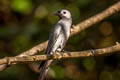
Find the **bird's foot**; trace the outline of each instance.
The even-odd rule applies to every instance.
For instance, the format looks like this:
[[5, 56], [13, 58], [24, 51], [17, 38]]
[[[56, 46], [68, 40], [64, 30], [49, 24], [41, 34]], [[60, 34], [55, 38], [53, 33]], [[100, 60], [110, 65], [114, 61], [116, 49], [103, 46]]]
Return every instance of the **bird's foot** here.
[[65, 53], [66, 53], [70, 56], [71, 56], [70, 52], [63, 50], [60, 52]]
[[90, 50], [92, 54], [91, 55], [91, 56], [95, 56], [95, 51], [94, 50]]
[[66, 51], [64, 50], [61, 51], [62, 53]]
[[62, 57], [64, 57], [63, 53], [67, 52], [65, 50], [59, 51], [57, 49], [57, 53], [58, 51]]
[[56, 53], [57, 56], [58, 54], [58, 59], [62, 58], [64, 56], [60, 53], [62, 52], [57, 50]]

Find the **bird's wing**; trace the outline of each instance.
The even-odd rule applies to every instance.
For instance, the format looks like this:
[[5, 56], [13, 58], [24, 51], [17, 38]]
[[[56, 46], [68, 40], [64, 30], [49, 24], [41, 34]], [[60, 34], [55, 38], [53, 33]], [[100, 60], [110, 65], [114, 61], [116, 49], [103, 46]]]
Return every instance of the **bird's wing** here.
[[61, 32], [62, 26], [62, 25], [58, 23], [56, 24], [55, 24], [53, 29], [52, 29], [50, 34], [49, 39], [48, 45], [46, 50], [46, 54], [50, 54], [50, 53], [52, 50]]

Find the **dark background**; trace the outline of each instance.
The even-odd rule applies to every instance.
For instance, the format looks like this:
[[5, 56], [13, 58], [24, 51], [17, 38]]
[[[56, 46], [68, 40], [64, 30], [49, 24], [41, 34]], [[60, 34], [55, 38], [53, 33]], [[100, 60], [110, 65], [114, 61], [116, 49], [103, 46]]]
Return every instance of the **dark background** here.
[[[49, 33], [53, 25], [58, 21], [58, 17], [57, 17], [53, 15], [57, 10], [62, 9], [68, 9], [72, 13], [73, 23], [74, 24], [76, 24], [102, 11], [115, 3], [120, 0], [0, 0], [0, 57], [2, 58], [8, 56], [15, 56], [31, 48], [36, 45], [45, 41], [48, 39]], [[120, 56], [119, 52], [116, 52], [117, 54], [103, 56], [95, 57], [83, 58], [71, 59], [67, 59], [56, 61], [55, 60], [48, 75], [48, 80], [102, 80], [120, 80]], [[120, 12], [119, 12], [100, 22], [89, 28], [70, 38], [65, 48], [66, 51], [79, 51], [91, 49], [96, 49], [111, 46], [113, 45], [120, 40]], [[23, 63], [25, 64], [17, 64], [10, 67], [4, 71], [0, 71], [0, 80], [37, 80], [38, 76], [39, 76], [38, 73], [34, 72], [27, 63]], [[39, 64], [39, 61], [35, 63]], [[34, 64], [31, 65], [34, 66]]]

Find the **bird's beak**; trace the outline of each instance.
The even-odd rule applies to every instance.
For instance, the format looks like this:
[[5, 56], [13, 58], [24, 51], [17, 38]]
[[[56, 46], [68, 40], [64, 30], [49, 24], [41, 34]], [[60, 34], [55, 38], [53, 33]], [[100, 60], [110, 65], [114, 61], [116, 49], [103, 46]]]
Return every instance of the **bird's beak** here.
[[60, 15], [57, 11], [56, 13], [53, 14], [59, 16]]
[[57, 12], [57, 13], [54, 14], [57, 15], [60, 19], [62, 16], [62, 14]]

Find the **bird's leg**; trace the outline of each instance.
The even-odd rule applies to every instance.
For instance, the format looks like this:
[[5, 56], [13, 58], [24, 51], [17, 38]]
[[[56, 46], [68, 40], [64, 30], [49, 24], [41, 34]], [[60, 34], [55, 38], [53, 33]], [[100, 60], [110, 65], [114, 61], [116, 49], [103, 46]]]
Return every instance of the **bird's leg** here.
[[70, 56], [71, 56], [70, 52], [66, 51], [65, 51], [63, 48], [61, 52], [63, 53], [61, 54], [66, 53]]
[[61, 50], [61, 52], [65, 52], [65, 50]]
[[90, 50], [92, 54], [92, 56], [95, 56], [95, 51], [94, 50]]
[[56, 51], [62, 54], [60, 54], [63, 58], [63, 53], [62, 55], [63, 52], [59, 47]]
[[70, 56], [71, 56], [70, 52], [68, 51], [65, 52]]

